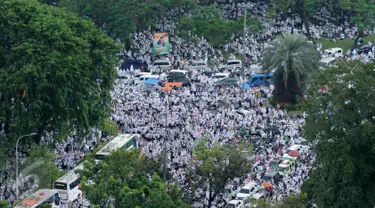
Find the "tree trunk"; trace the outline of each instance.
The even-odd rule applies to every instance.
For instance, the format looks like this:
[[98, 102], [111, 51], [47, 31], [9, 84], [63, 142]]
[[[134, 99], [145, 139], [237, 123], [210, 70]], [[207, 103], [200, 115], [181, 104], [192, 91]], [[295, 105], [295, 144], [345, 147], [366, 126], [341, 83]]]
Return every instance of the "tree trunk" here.
[[306, 29], [306, 36], [307, 36], [309, 40], [313, 41], [314, 45], [315, 44], [315, 40], [312, 38], [311, 33], [309, 27], [309, 16], [306, 11], [305, 4], [304, 0], [299, 0], [297, 4], [299, 8], [299, 15], [302, 21], [302, 22]]
[[364, 37], [364, 36], [363, 32], [358, 32], [358, 35], [356, 37], [356, 39], [355, 39], [353, 48], [355, 48], [358, 44], [359, 39]]

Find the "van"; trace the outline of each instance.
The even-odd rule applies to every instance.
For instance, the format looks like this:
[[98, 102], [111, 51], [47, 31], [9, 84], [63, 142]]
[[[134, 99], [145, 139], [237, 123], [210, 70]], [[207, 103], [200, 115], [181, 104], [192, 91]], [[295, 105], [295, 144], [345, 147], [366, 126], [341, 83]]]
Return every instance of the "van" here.
[[251, 76], [251, 81], [250, 79], [249, 85], [252, 87], [258, 86], [262, 86], [266, 84], [271, 84], [272, 82], [272, 78], [273, 74], [272, 72], [268, 74], [255, 74]]
[[164, 70], [169, 69], [171, 68], [171, 64], [169, 60], [156, 60], [155, 62], [154, 60], [153, 66]]
[[190, 65], [186, 67], [190, 70], [205, 69], [208, 67], [207, 63], [204, 61], [195, 61]]
[[342, 48], [334, 47], [336, 48], [332, 48], [326, 49], [324, 50], [323, 53], [322, 57], [324, 58], [329, 57], [336, 57], [334, 58], [343, 57], [344, 55], [344, 53]]
[[281, 178], [280, 173], [277, 171], [272, 171], [268, 172], [264, 175], [263, 180], [265, 183], [266, 181], [271, 183], [272, 184], [276, 183], [275, 182], [280, 180]]

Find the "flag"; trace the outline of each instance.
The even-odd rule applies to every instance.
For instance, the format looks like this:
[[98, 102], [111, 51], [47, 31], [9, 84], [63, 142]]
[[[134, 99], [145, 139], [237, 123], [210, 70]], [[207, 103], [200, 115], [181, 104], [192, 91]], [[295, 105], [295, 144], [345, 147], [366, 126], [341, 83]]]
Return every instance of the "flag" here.
[[155, 55], [167, 54], [171, 52], [171, 46], [169, 41], [169, 37], [168, 33], [155, 33], [153, 36], [153, 51]]

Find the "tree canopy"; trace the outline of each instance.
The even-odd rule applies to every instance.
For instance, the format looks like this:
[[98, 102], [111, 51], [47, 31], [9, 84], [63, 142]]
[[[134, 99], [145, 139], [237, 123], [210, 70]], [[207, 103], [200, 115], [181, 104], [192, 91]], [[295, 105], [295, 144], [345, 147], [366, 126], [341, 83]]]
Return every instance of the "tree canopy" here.
[[0, 2], [0, 29], [2, 33], [0, 41], [0, 100], [1, 122], [5, 123], [9, 142], [14, 144], [13, 137], [32, 132], [38, 132], [37, 140], [46, 131], [54, 131], [60, 133], [70, 131], [73, 127], [77, 129], [87, 129], [88, 127], [101, 125], [108, 116], [111, 103], [110, 91], [113, 87], [116, 74], [115, 68], [118, 64], [118, 57], [119, 47], [92, 23], [82, 19], [76, 15], [55, 7], [39, 3], [35, 0], [5, 0]]
[[[338, 63], [337, 67], [332, 67], [314, 76], [309, 88], [305, 105], [308, 116], [304, 128], [306, 138], [315, 144], [316, 158], [308, 180], [304, 184], [303, 188], [316, 202], [319, 207], [375, 207], [375, 184], [370, 181], [375, 181], [375, 124], [375, 105], [373, 101], [375, 94], [374, 82], [375, 83], [374, 63], [366, 65], [356, 61]], [[322, 87], [327, 90], [321, 91]]]
[[[243, 28], [244, 17], [234, 20], [226, 20], [221, 17], [221, 13], [219, 9], [215, 5], [211, 5], [207, 6], [196, 7], [192, 12], [193, 16], [185, 16], [180, 19], [178, 27], [178, 33], [184, 37], [184, 35], [186, 39], [190, 31], [192, 35], [197, 35], [200, 37], [205, 37], [212, 45], [216, 47], [228, 42], [233, 34], [242, 34], [244, 29]], [[254, 33], [259, 32], [263, 30], [263, 26], [260, 21], [247, 17], [247, 28], [250, 33]]]
[[293, 34], [282, 34], [267, 47], [263, 52], [261, 62], [264, 71], [269, 72], [276, 70], [274, 74], [275, 86], [274, 97], [277, 101], [294, 103], [297, 102], [297, 96], [302, 96], [304, 85], [308, 75], [319, 68], [319, 62], [320, 54], [315, 49], [313, 44], [307, 41], [307, 40], [303, 35]]
[[[118, 150], [112, 153], [106, 160], [101, 163], [96, 164], [90, 161], [85, 163], [85, 170], [81, 172], [84, 180], [83, 190], [85, 191], [86, 196], [92, 204], [102, 207], [106, 204], [113, 204], [117, 207], [131, 207], [154, 208], [160, 207], [173, 208], [189, 207], [181, 201], [180, 196], [176, 191], [171, 191], [172, 185], [169, 190], [156, 173], [161, 165], [145, 157], [140, 157], [137, 151]], [[175, 193], [169, 196], [168, 192]]]
[[[208, 144], [207, 137], [203, 137], [196, 146], [194, 150], [194, 155], [195, 159], [191, 161], [190, 167], [188, 169], [188, 174], [186, 178], [193, 181], [192, 186], [193, 193], [198, 187], [204, 190], [207, 190], [209, 194], [208, 201], [205, 207], [210, 207], [210, 205], [217, 195], [224, 190], [226, 184], [232, 179], [242, 177], [251, 170], [252, 161], [248, 157], [251, 153], [251, 147], [243, 142], [239, 142], [222, 146], [220, 143], [215, 143], [211, 148]], [[187, 199], [192, 202], [197, 199], [192, 198]]]

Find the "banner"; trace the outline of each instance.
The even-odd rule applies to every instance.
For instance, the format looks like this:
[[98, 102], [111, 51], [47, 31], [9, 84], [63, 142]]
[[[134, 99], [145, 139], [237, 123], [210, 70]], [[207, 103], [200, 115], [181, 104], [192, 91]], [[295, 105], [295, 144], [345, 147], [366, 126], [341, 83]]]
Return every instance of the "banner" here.
[[155, 33], [153, 36], [153, 50], [154, 54], [159, 55], [164, 54], [168, 54], [171, 50], [171, 46], [169, 42], [169, 37], [168, 33]]

